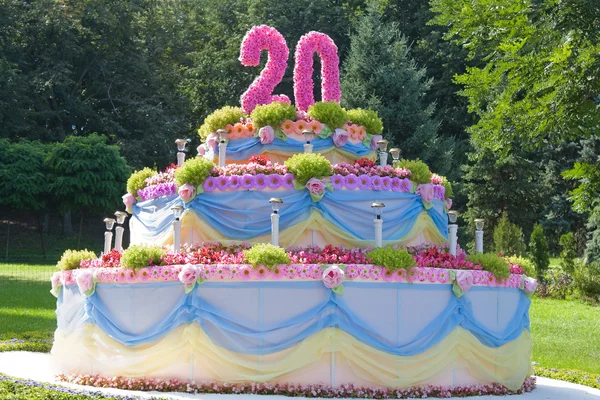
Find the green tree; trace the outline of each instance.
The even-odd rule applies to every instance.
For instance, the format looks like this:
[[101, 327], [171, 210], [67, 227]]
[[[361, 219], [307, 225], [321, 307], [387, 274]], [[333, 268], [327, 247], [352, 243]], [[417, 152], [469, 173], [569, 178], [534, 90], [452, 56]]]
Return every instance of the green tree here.
[[560, 243], [562, 250], [560, 254], [562, 265], [564, 271], [569, 274], [573, 274], [575, 267], [575, 260], [577, 256], [576, 247], [576, 240], [574, 235], [572, 232], [568, 232], [560, 237]]
[[370, 7], [367, 14], [359, 20], [356, 33], [351, 37], [350, 51], [343, 65], [342, 84], [342, 104], [348, 108], [369, 108], [378, 112], [384, 123], [384, 135], [391, 141], [402, 147], [404, 158], [419, 158], [429, 164], [434, 171], [452, 177], [456, 172], [452, 169], [453, 141], [439, 137], [437, 133], [439, 123], [433, 118], [434, 106], [426, 103], [425, 96], [431, 85], [431, 80], [427, 78], [425, 69], [418, 67], [411, 57], [407, 40], [401, 34], [398, 26], [394, 23], [384, 23], [377, 9]]
[[515, 255], [520, 256], [525, 253], [525, 246], [522, 229], [518, 226], [510, 222], [507, 212], [503, 214], [495, 228], [493, 234], [495, 251], [506, 256], [511, 256]]
[[[515, 152], [505, 157], [486, 148], [470, 154], [470, 164], [464, 167], [464, 184], [463, 190], [467, 195], [467, 210], [465, 214], [465, 219], [473, 231], [475, 218], [484, 218], [487, 227], [496, 226], [498, 220], [505, 211], [513, 221], [518, 221], [526, 236], [530, 235], [530, 230], [536, 221], [542, 219], [544, 210], [548, 201], [548, 189], [539, 177], [541, 170], [537, 162], [531, 159], [531, 155], [524, 152]], [[493, 241], [493, 232], [489, 227], [485, 232], [485, 242], [489, 243]]]
[[125, 193], [126, 181], [131, 171], [125, 160], [120, 154], [118, 146], [108, 145], [105, 137], [95, 134], [87, 136], [68, 136], [63, 143], [59, 143], [54, 146], [47, 159], [47, 165], [50, 170], [51, 178], [50, 189], [57, 200], [60, 211], [79, 211], [80, 219], [79, 240], [80, 240], [84, 214], [89, 213], [99, 214], [107, 212], [111, 213], [121, 206], [120, 202], [121, 196]]
[[[48, 152], [48, 146], [37, 142], [30, 142], [25, 140], [11, 144], [5, 139], [0, 139], [0, 194], [0, 206], [11, 211], [34, 214], [36, 219], [44, 260], [46, 256], [46, 249], [41, 218], [49, 200], [50, 195], [48, 173], [44, 165]], [[9, 221], [7, 240], [10, 240], [10, 223]]]
[[548, 245], [543, 228], [540, 224], [536, 224], [531, 235], [529, 244], [530, 256], [535, 266], [536, 272], [540, 280], [544, 280], [544, 275], [549, 266], [549, 259], [550, 257]]

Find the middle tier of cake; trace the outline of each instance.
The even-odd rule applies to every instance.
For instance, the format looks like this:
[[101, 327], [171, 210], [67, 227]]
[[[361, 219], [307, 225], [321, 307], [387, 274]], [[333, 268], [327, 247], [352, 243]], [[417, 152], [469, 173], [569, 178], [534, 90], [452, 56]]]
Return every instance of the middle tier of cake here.
[[383, 224], [383, 244], [404, 245], [417, 245], [425, 243], [443, 244], [448, 242], [448, 220], [444, 201], [436, 198], [430, 203], [424, 203], [420, 195], [407, 192], [360, 190], [342, 190], [326, 191], [320, 201], [314, 201], [307, 190], [282, 189], [272, 190], [267, 188], [262, 190], [226, 191], [217, 191], [201, 193], [185, 204], [177, 194], [136, 203], [133, 207], [133, 215], [130, 221], [131, 244], [148, 244], [167, 245], [173, 243], [173, 207], [179, 205], [183, 206], [181, 243], [217, 241], [226, 244], [245, 242], [256, 243], [271, 241], [271, 205], [269, 201], [273, 196], [283, 200], [279, 213], [279, 244], [284, 247], [310, 245], [324, 246], [330, 244], [335, 246], [366, 247], [375, 245], [374, 213], [371, 206], [373, 202], [385, 203], [382, 214]]

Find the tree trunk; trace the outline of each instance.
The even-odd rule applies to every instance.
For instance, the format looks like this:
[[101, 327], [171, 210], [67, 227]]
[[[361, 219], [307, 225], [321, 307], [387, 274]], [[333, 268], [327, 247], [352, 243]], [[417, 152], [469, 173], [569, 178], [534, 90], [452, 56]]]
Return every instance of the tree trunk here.
[[42, 225], [43, 233], [47, 235], [49, 231], [49, 214], [48, 212], [44, 212], [42, 215]]
[[6, 248], [6, 252], [5, 256], [6, 260], [8, 260], [9, 252], [9, 246], [10, 232], [10, 228], [11, 222], [9, 219], [7, 222], [7, 233]]
[[37, 219], [38, 223], [38, 230], [40, 237], [40, 241], [42, 249], [43, 257], [44, 260], [46, 260], [46, 248], [44, 238], [43, 228], [42, 219], [42, 215], [38, 215]]
[[63, 235], [68, 236], [69, 236], [73, 235], [72, 214], [70, 210], [63, 215]]
[[77, 250], [80, 250], [81, 236], [82, 236], [83, 222], [84, 214], [82, 209], [80, 212], [80, 219], [79, 230], [77, 246]]

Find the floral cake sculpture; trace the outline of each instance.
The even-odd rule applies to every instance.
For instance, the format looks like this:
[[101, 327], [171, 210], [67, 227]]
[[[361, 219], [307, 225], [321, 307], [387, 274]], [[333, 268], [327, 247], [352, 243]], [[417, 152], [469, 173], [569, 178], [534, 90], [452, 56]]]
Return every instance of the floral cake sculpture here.
[[[197, 156], [159, 173], [148, 168], [132, 174], [123, 200], [130, 217], [131, 245], [126, 250], [106, 248], [99, 258], [89, 252], [66, 251], [52, 280], [52, 292], [57, 298], [58, 325], [51, 355], [63, 380], [87, 385], [147, 390], [225, 393], [277, 394], [314, 397], [437, 397], [514, 393], [532, 390], [529, 313], [530, 297], [538, 284], [520, 267], [492, 254], [469, 255], [449, 243], [448, 211], [452, 205], [452, 187], [445, 178], [432, 173], [423, 162], [400, 159], [395, 149], [389, 166], [381, 120], [373, 110], [344, 110], [340, 105], [338, 49], [327, 35], [312, 31], [301, 38], [295, 50], [294, 85], [295, 106], [287, 96], [271, 94], [286, 71], [290, 51], [282, 35], [270, 26], [252, 27], [243, 40], [239, 61], [246, 66], [257, 66], [262, 51], [269, 53], [266, 67], [241, 98], [241, 107], [225, 107], [208, 116], [199, 130], [202, 141]], [[315, 102], [312, 94], [313, 54], [322, 58], [322, 102]]]

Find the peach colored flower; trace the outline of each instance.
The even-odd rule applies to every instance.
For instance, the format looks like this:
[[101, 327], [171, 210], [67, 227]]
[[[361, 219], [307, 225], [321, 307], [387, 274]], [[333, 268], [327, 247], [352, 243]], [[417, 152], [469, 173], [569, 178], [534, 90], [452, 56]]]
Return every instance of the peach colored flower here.
[[245, 125], [241, 123], [236, 123], [233, 127], [234, 135], [235, 133], [236, 137], [241, 138], [247, 136], [248, 131], [247, 130]]
[[313, 131], [315, 134], [319, 134], [322, 130], [322, 126], [320, 122], [316, 120], [312, 120], [314, 121], [309, 122], [308, 127], [309, 125], [309, 129]]
[[358, 137], [359, 129], [358, 131], [358, 126], [354, 124], [353, 124], [348, 127], [350, 128], [346, 130], [349, 134], [352, 139], [357, 139]]
[[350, 129], [353, 124], [349, 121], [345, 123], [343, 129], [347, 131], [348, 133]]
[[246, 128], [247, 133], [248, 131], [248, 136], [252, 136], [254, 135], [256, 131], [256, 127], [251, 123], [253, 122], [247, 122], [245, 126]]
[[227, 130], [229, 135], [231, 135], [234, 131], [234, 126], [230, 125], [232, 124], [228, 124], [225, 126], [225, 130]]
[[358, 126], [358, 139], [362, 141], [366, 136], [366, 130], [364, 126]]
[[308, 123], [306, 121], [302, 120], [298, 120], [295, 124], [295, 132], [298, 134], [302, 134], [305, 129], [306, 131], [308, 127]]
[[281, 130], [287, 135], [289, 135], [295, 133], [295, 123], [289, 120], [287, 120], [283, 122], [281, 126]]

